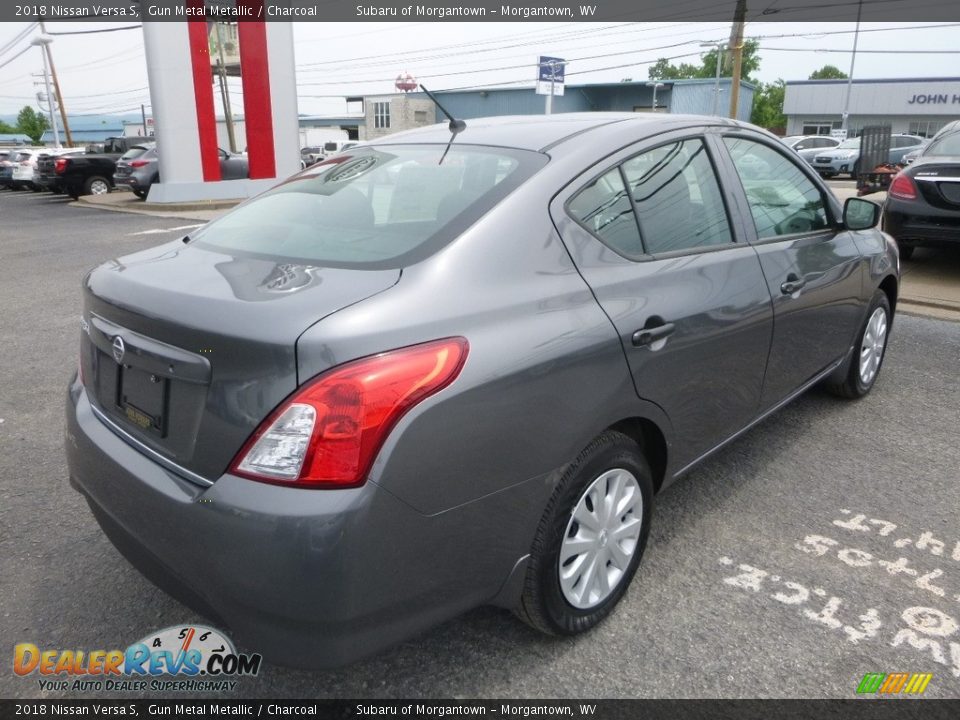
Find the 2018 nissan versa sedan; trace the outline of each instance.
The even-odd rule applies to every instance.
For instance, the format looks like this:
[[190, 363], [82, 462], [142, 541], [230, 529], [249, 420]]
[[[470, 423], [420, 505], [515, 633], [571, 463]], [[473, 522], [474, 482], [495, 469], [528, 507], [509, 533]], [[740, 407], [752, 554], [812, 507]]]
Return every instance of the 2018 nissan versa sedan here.
[[596, 626], [620, 601], [642, 557], [655, 493], [721, 446], [814, 384], [824, 380], [843, 397], [863, 397], [877, 381], [898, 294], [898, 260], [894, 241], [876, 229], [878, 206], [854, 197], [842, 208], [810, 167], [772, 135], [738, 122], [702, 117], [595, 113], [471, 120], [460, 133], [436, 126], [390, 136], [315, 165], [184, 239], [110, 261], [85, 278], [79, 374], [69, 386], [67, 448], [71, 479], [110, 538], [145, 574], [277, 662], [308, 667], [342, 666], [483, 603], [507, 606], [544, 633], [574, 634]]

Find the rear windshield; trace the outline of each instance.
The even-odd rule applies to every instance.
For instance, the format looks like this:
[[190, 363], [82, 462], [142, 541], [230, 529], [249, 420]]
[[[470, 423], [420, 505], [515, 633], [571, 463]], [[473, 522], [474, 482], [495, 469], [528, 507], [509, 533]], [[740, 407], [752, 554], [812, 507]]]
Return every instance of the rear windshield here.
[[840, 149], [852, 149], [859, 148], [861, 140], [858, 136], [858, 138], [853, 138], [842, 141], [837, 147]]
[[388, 145], [357, 148], [312, 167], [201, 229], [194, 236], [196, 245], [224, 251], [333, 267], [398, 268], [420, 261], [451, 241], [544, 165], [548, 157], [537, 152], [466, 145], [448, 147], [444, 145]]
[[148, 148], [137, 146], [135, 146], [126, 151], [121, 157], [120, 159], [125, 160], [133, 159], [138, 157], [142, 155], [147, 152]]
[[960, 156], [960, 132], [955, 132], [944, 136], [931, 142], [929, 146], [923, 151], [923, 156]]

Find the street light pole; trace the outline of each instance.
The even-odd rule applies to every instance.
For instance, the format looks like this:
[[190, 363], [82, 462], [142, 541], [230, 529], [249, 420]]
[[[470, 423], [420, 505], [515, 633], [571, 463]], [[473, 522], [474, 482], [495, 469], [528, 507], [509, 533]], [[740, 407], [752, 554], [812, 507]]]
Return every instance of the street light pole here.
[[846, 131], [848, 128], [849, 109], [857, 48], [860, 27], [862, 8], [862, 0], [859, 0], [856, 26], [854, 36], [854, 42], [849, 73], [844, 106], [842, 117], [842, 129]]
[[53, 133], [54, 139], [55, 147], [60, 148], [61, 146], [54, 108], [54, 104], [55, 100], [51, 90], [49, 66], [47, 59], [47, 50], [46, 46], [54, 40], [48, 35], [43, 34], [34, 38], [30, 43], [41, 48], [43, 58], [44, 74], [44, 80], [46, 91], [46, 95], [48, 102], [48, 112]]
[[703, 42], [700, 47], [715, 47], [716, 51], [716, 68], [714, 92], [713, 115], [719, 117], [720, 84], [721, 70], [723, 58], [723, 51], [724, 43], [720, 42], [717, 43]]
[[665, 86], [665, 84], [660, 82], [648, 82], [647, 85], [653, 88], [652, 99], [652, 112], [656, 113], [657, 103], [656, 97], [657, 93], [657, 89]]

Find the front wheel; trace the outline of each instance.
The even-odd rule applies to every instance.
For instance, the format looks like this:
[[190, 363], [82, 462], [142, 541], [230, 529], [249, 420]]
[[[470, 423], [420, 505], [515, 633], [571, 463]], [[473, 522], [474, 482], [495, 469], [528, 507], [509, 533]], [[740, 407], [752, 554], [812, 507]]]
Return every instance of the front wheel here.
[[538, 528], [531, 554], [520, 604], [516, 611], [520, 619], [546, 634], [571, 635], [587, 631], [604, 619], [622, 598], [641, 560], [649, 531], [652, 506], [653, 486], [650, 468], [635, 442], [620, 432], [606, 431], [595, 439], [566, 470], [557, 485]]
[[890, 304], [885, 292], [878, 289], [874, 294], [868, 309], [867, 315], [858, 337], [847, 373], [841, 381], [826, 385], [833, 393], [846, 398], [854, 399], [862, 397], [869, 393], [877, 380], [885, 353], [888, 337], [888, 332], [892, 318]]

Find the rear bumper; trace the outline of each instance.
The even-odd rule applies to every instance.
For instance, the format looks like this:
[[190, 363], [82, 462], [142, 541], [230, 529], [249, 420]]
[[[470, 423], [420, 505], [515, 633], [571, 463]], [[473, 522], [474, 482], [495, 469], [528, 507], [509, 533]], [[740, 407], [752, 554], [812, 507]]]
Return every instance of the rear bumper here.
[[[498, 505], [524, 502], [523, 494], [542, 489], [542, 477], [508, 490], [510, 497], [482, 500], [432, 516], [424, 516], [373, 483], [353, 489], [335, 491], [299, 490], [266, 485], [225, 474], [207, 489], [197, 486], [156, 464], [118, 436], [95, 416], [82, 388], [75, 382], [68, 392], [66, 448], [71, 484], [86, 497], [98, 522], [118, 549], [155, 584], [227, 629], [240, 644], [276, 663], [309, 668], [328, 668], [346, 665], [497, 597], [510, 575], [530, 545], [510, 541]], [[484, 517], [490, 527], [486, 546], [477, 546], [475, 524]]]
[[906, 202], [888, 198], [883, 210], [883, 229], [899, 242], [908, 243], [944, 243], [949, 244], [960, 243], [960, 211], [950, 211], [934, 207], [925, 202]]

